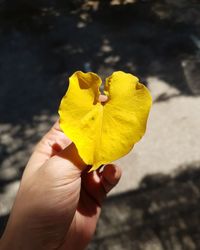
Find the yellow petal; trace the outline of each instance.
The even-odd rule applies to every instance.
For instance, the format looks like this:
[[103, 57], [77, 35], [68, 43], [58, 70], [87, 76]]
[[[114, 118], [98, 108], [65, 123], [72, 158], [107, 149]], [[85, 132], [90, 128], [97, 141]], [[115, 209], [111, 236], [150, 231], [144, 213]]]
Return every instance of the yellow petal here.
[[60, 119], [60, 125], [65, 134], [74, 142], [78, 150], [80, 156], [86, 164], [93, 166], [92, 170], [97, 169], [100, 165], [108, 163], [121, 157], [128, 153], [137, 141], [139, 141], [145, 132], [147, 120], [152, 101], [148, 89], [138, 81], [138, 79], [132, 75], [119, 71], [114, 73], [106, 80], [105, 89], [105, 93], [108, 97], [108, 101], [103, 105], [98, 101], [99, 93], [99, 87], [101, 83], [101, 79], [94, 73], [85, 73], [78, 71], [70, 77], [69, 89], [63, 98], [59, 109]]
[[99, 117], [98, 112], [98, 108], [102, 106], [98, 101], [99, 93], [99, 87], [101, 83], [101, 79], [97, 75], [93, 73], [85, 73], [77, 71], [70, 77], [69, 82], [69, 86], [66, 94], [63, 98], [61, 102], [59, 110], [60, 120], [60, 126], [63, 131], [75, 144], [78, 150], [80, 156], [86, 164], [91, 165], [93, 164], [93, 161], [95, 145], [94, 137], [95, 129], [94, 123], [96, 122], [97, 117]]

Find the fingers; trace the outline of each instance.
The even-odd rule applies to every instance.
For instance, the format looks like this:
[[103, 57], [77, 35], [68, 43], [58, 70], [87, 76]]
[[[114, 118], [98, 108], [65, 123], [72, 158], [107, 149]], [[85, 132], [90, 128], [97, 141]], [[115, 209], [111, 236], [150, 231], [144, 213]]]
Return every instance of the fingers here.
[[55, 150], [55, 154], [56, 153], [62, 150], [68, 146], [71, 142], [60, 129], [59, 120], [57, 120], [50, 130], [47, 133], [41, 140], [38, 144], [35, 149], [35, 151], [40, 151], [43, 149], [47, 152], [48, 152], [50, 158]]
[[82, 175], [82, 184], [83, 188], [91, 198], [96, 204], [97, 206], [101, 206], [101, 205], [103, 201], [106, 197], [108, 192], [109, 192], [116, 186], [120, 179], [121, 175], [121, 169], [117, 166], [113, 164], [110, 164], [105, 166], [102, 172], [96, 171], [91, 172], [89, 173], [85, 171]]
[[99, 102], [103, 102], [103, 103], [107, 101], [108, 99], [109, 98], [105, 95], [100, 95], [99, 98]]
[[68, 146], [71, 142], [64, 134], [60, 129], [59, 123], [58, 119], [57, 121], [53, 126], [47, 133], [40, 141], [36, 146], [32, 155], [29, 161], [28, 166], [32, 165], [31, 166], [32, 171], [36, 170], [42, 165], [50, 158], [57, 153], [61, 151]]
[[116, 186], [120, 179], [122, 174], [121, 170], [118, 166], [111, 164], [105, 166], [103, 171], [102, 174], [101, 178], [101, 182], [104, 188], [106, 193], [107, 193], [115, 186]]
[[59, 119], [57, 119], [57, 120], [54, 124], [51, 129], [55, 129], [56, 130], [61, 131], [59, 123]]

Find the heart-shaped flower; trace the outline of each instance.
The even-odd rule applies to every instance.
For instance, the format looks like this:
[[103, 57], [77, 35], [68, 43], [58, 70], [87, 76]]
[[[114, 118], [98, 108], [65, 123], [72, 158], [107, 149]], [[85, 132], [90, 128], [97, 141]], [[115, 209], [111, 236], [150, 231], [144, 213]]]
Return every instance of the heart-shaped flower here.
[[106, 80], [104, 93], [109, 99], [104, 103], [99, 102], [99, 97], [100, 93], [99, 88], [101, 84], [101, 80], [99, 76], [91, 72], [87, 73], [77, 71], [70, 77], [68, 90], [62, 100], [59, 108], [60, 122], [60, 127], [66, 135], [76, 146], [79, 154], [83, 161], [88, 165], [93, 165], [91, 170], [95, 170], [103, 164], [109, 163], [127, 154], [133, 147], [136, 142], [138, 142], [145, 133], [147, 120], [152, 102], [151, 96], [147, 88], [139, 82], [138, 78], [130, 74], [121, 71], [115, 72], [109, 77]]

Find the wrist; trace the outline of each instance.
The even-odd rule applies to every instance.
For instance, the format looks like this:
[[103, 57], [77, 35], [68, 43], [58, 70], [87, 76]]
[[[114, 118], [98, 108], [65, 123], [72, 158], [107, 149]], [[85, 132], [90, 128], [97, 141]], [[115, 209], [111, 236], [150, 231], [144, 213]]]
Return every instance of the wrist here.
[[0, 249], [3, 250], [11, 250], [9, 249], [16, 250], [20, 250], [19, 242], [6, 234], [4, 234], [0, 240]]
[[[23, 245], [23, 237], [20, 237], [23, 235], [21, 231], [21, 228], [15, 228], [11, 219], [10, 217], [9, 220], [7, 224], [6, 228], [1, 239], [0, 240], [0, 250], [25, 250], [24, 246]], [[13, 215], [9, 216], [12, 217], [12, 216]]]

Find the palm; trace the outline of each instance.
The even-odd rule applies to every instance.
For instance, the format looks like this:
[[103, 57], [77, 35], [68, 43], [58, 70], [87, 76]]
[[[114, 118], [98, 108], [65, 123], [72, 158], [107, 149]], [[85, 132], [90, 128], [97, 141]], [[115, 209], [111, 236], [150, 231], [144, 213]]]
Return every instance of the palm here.
[[[30, 159], [24, 172], [20, 186], [3, 239], [0, 243], [8, 244], [8, 248], [3, 249], [38, 249], [83, 250], [90, 240], [95, 230], [97, 221], [100, 213], [102, 202], [108, 192], [116, 185], [120, 178], [121, 174], [120, 169], [113, 165], [107, 165], [101, 173], [97, 171], [89, 173], [87, 167], [78, 154], [76, 147], [70, 141], [61, 131], [57, 122], [53, 127], [42, 139], [36, 147]], [[11, 245], [18, 241], [20, 248]]]
[[[65, 239], [65, 243], [64, 243], [62, 248], [60, 249], [84, 249], [84, 247], [88, 244], [91, 239], [96, 227], [96, 225], [100, 212], [101, 209], [99, 204], [98, 203], [95, 199], [92, 193], [88, 190], [81, 190], [81, 193], [80, 198], [76, 212], [68, 232]], [[91, 191], [92, 189], [92, 185], [91, 187]]]
[[[95, 230], [97, 221], [101, 210], [101, 204], [107, 193], [116, 183], [110, 183], [107, 181], [107, 177], [113, 169], [111, 166], [101, 173], [95, 172], [88, 173], [88, 169], [86, 169], [82, 172], [77, 168], [72, 169], [69, 176], [69, 170], [65, 167], [56, 171], [54, 164], [52, 166], [48, 166], [48, 177], [52, 175], [52, 179], [49, 184], [55, 186], [60, 186], [61, 181], [63, 181], [63, 176], [67, 177], [62, 184], [62, 188], [54, 189], [55, 192], [51, 194], [50, 200], [55, 200], [54, 198], [60, 197], [61, 202], [58, 203], [62, 206], [56, 205], [54, 208], [56, 216], [54, 214], [54, 220], [52, 223], [57, 222], [61, 218], [58, 228], [54, 225], [52, 235], [60, 235], [56, 241], [58, 241], [57, 245], [61, 245], [60, 250], [71, 249], [75, 250], [82, 249], [88, 244]], [[65, 157], [62, 153], [64, 149], [69, 145], [70, 156], [75, 160], [78, 156], [75, 147], [71, 144], [70, 140], [60, 131], [58, 122], [54, 126], [38, 145], [29, 163], [25, 172], [25, 175], [32, 175], [33, 169], [32, 165], [44, 165], [50, 159], [55, 155], [61, 159]], [[48, 214], [49, 205], [48, 208], [44, 203], [43, 211]], [[63, 199], [69, 191], [69, 189], [72, 197]], [[67, 210], [62, 210], [62, 207], [67, 207]], [[71, 221], [71, 223], [67, 225], [66, 221]], [[67, 219], [66, 218], [66, 214], [70, 214]], [[47, 190], [52, 187], [46, 187]], [[41, 161], [37, 164], [38, 159]], [[42, 157], [44, 162], [41, 162]]]

